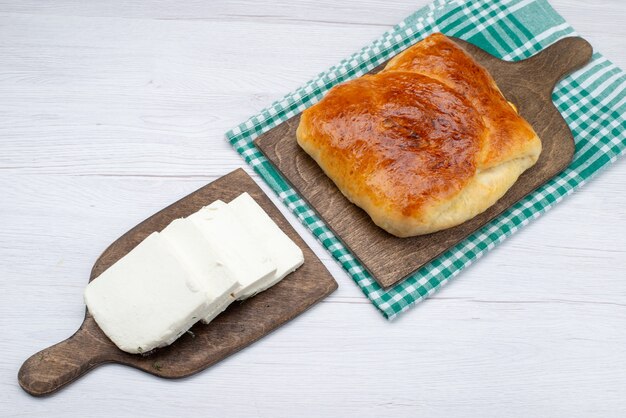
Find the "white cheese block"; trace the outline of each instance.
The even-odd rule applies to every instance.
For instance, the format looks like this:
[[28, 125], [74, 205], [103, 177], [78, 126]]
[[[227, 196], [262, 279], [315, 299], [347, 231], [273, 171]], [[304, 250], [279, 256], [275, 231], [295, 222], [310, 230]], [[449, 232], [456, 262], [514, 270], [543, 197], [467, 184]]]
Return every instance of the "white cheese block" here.
[[170, 344], [185, 332], [211, 308], [206, 294], [198, 285], [199, 281], [173, 254], [157, 233], [153, 233], [125, 256], [89, 284], [85, 291], [85, 301], [90, 312], [99, 326], [112, 341], [122, 350], [131, 353], [147, 352], [155, 348]]
[[220, 313], [231, 303], [235, 300], [233, 293], [240, 286], [233, 274], [221, 256], [221, 251], [210, 243], [194, 222], [189, 219], [177, 219], [171, 223], [161, 232], [161, 236], [179, 260], [192, 272], [194, 277], [200, 279], [198, 286], [206, 293], [209, 304], [207, 311], [202, 314], [202, 319], [208, 322]]
[[228, 204], [237, 219], [257, 243], [263, 243], [263, 247], [276, 266], [276, 271], [271, 279], [256, 284], [251, 290], [252, 294], [260, 292], [274, 285], [303, 264], [304, 260], [302, 251], [276, 224], [248, 193], [243, 193]]
[[202, 232], [213, 248], [219, 251], [219, 255], [229, 269], [240, 286], [234, 293], [235, 298], [243, 299], [253, 295], [257, 287], [271, 281], [276, 270], [276, 266], [265, 250], [265, 243], [254, 239], [232, 212], [231, 208], [220, 200], [189, 216], [188, 219], [192, 220]]

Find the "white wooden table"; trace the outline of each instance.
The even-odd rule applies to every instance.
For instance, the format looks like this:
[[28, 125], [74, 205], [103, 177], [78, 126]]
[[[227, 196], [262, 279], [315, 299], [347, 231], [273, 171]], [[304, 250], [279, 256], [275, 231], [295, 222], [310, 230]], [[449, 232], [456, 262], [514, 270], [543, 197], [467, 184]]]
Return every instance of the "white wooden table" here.
[[[378, 36], [428, 0], [282, 1], [264, 4], [253, 1], [60, 1], [5, 0], [0, 8], [0, 416], [129, 416], [281, 417], [304, 416], [429, 416], [500, 417], [505, 416], [626, 417], [626, 161], [619, 162], [545, 216], [516, 235], [464, 273], [439, 294], [391, 323], [383, 319], [349, 278], [293, 216], [287, 215], [340, 283], [338, 291], [318, 306], [248, 349], [191, 378], [170, 382], [118, 365], [101, 366], [53, 397], [36, 400], [18, 388], [16, 373], [29, 355], [71, 335], [84, 318], [82, 295], [93, 262], [110, 242], [157, 210], [244, 163], [222, 138], [226, 130]], [[624, 69], [626, 65], [626, 1], [552, 0], [555, 7], [597, 48]]]

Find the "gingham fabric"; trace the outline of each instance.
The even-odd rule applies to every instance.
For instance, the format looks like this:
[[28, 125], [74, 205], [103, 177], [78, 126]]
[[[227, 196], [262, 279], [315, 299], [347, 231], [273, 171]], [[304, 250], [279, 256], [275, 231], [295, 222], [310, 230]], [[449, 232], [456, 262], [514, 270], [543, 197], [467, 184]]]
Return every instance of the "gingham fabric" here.
[[435, 31], [466, 40], [503, 59], [518, 60], [530, 57], [561, 38], [577, 35], [572, 27], [544, 0], [438, 0], [413, 14], [372, 43], [228, 132], [226, 136], [230, 143], [273, 189], [280, 198], [344, 268], [386, 318], [391, 319], [434, 293], [464, 269], [532, 220], [538, 217], [586, 182], [602, 168], [613, 162], [624, 153], [626, 146], [626, 74], [596, 51], [590, 64], [560, 82], [552, 95], [553, 100], [572, 130], [576, 143], [576, 153], [573, 162], [566, 170], [513, 206], [496, 219], [416, 272], [404, 281], [387, 290], [383, 290], [314, 212], [285, 181], [253, 144], [255, 137], [316, 103], [333, 85], [363, 75], [384, 61]]

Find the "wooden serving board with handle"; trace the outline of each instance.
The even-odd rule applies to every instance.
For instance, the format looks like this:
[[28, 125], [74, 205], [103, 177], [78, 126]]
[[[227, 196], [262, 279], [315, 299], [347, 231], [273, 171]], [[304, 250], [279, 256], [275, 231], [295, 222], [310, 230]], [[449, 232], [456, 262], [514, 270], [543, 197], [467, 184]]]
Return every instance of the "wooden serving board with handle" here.
[[[456, 227], [426, 235], [409, 238], [397, 238], [375, 225], [364, 211], [348, 201], [314, 161], [296, 143], [296, 131], [300, 118], [299, 114], [258, 137], [255, 141], [256, 145], [327, 224], [368, 270], [383, 288], [387, 288], [399, 282], [436, 257], [465, 239], [525, 196], [566, 168], [572, 160], [575, 150], [574, 140], [566, 123], [552, 101], [551, 96], [556, 83], [566, 75], [590, 62], [592, 51], [591, 45], [582, 38], [570, 37], [559, 41], [531, 58], [516, 62], [509, 62], [498, 59], [479, 48], [460, 39], [453, 39], [489, 71], [508, 100], [515, 104], [522, 116], [529, 121], [542, 140], [543, 150], [537, 164], [523, 174], [511, 189], [494, 205], [483, 213]], [[371, 71], [375, 73], [384, 67], [385, 63]]]
[[243, 192], [248, 192], [288, 236], [303, 250], [305, 263], [297, 270], [269, 289], [243, 302], [235, 302], [223, 313], [208, 325], [199, 323], [170, 346], [158, 349], [148, 355], [135, 355], [126, 353], [118, 349], [101, 330], [87, 310], [83, 324], [75, 334], [66, 340], [33, 355], [25, 361], [18, 373], [18, 381], [22, 388], [31, 395], [40, 396], [51, 394], [97, 366], [106, 363], [118, 363], [128, 365], [160, 377], [169, 378], [178, 378], [192, 375], [221, 360], [257, 340], [298, 315], [337, 289], [337, 284], [328, 271], [264, 193], [241, 168], [205, 186], [152, 216], [125, 234], [104, 251], [92, 269], [90, 281], [98, 276], [153, 232], [161, 230], [175, 219], [187, 216], [218, 199], [228, 202]]

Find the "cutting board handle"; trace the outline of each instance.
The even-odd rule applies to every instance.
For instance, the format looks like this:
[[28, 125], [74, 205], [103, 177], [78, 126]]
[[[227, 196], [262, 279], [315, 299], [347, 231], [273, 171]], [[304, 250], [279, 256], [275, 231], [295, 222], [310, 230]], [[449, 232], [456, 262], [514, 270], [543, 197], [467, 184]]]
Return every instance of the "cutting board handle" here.
[[523, 79], [533, 75], [538, 78], [531, 80], [542, 86], [551, 95], [554, 88], [559, 81], [566, 75], [586, 65], [591, 59], [593, 52], [592, 46], [584, 39], [580, 37], [568, 37], [558, 41], [530, 58], [519, 62], [519, 67], [520, 73]]
[[85, 324], [94, 319], [86, 318], [85, 322], [77, 332], [69, 338], [57, 344], [43, 350], [33, 355], [24, 362], [18, 373], [18, 380], [20, 385], [25, 391], [34, 396], [43, 396], [52, 393], [71, 382], [98, 365], [112, 360], [110, 353], [106, 348], [110, 347], [110, 343], [89, 332]]

